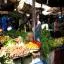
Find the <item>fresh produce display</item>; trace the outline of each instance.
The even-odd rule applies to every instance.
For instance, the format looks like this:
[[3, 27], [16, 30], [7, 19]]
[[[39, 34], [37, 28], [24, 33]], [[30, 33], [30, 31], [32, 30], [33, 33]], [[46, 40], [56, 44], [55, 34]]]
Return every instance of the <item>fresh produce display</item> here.
[[16, 43], [13, 39], [10, 39], [3, 44], [7, 47], [9, 47], [14, 46]]
[[47, 58], [48, 54], [53, 50], [58, 47], [62, 46], [64, 43], [64, 37], [55, 38], [51, 37], [50, 32], [50, 31], [43, 29], [41, 33], [41, 41], [43, 45], [42, 44], [42, 48], [44, 55], [44, 57]]
[[55, 48], [63, 45], [64, 43], [64, 37], [59, 37], [61, 38], [56, 38], [52, 40], [49, 41], [52, 41], [48, 44], [52, 47]]
[[14, 43], [14, 41], [11, 37], [7, 36], [0, 36], [0, 43], [4, 45], [8, 45], [6, 44], [11, 43], [9, 44]]
[[15, 38], [19, 36], [21, 36], [23, 39], [24, 40], [27, 34], [27, 32], [22, 31], [10, 30], [12, 31], [8, 31], [3, 34], [10, 36], [8, 37], [10, 37], [14, 39]]
[[48, 53], [49, 55], [50, 50], [49, 41], [50, 43], [49, 39], [50, 41], [50, 32], [48, 30], [44, 29], [41, 31], [41, 40], [42, 44], [43, 44], [41, 48], [42, 48], [43, 52], [45, 58], [47, 58]]
[[38, 46], [40, 49], [41, 47], [42, 43], [38, 41], [34, 40], [32, 42]]
[[14, 59], [26, 56], [29, 54], [29, 49], [25, 48], [27, 47], [23, 47], [16, 45], [12, 46], [14, 47], [2, 47], [0, 50], [0, 57], [4, 56], [4, 55], [8, 54], [11, 59]]
[[[11, 59], [14, 59], [22, 57], [24, 57], [35, 51], [37, 51], [41, 48], [43, 51], [45, 57], [47, 57], [49, 53], [50, 53], [52, 48], [54, 49], [55, 48], [63, 45], [64, 43], [64, 37], [57, 38], [53, 38], [50, 36], [50, 32], [44, 29], [43, 31], [42, 29], [41, 36], [41, 42], [33, 40], [34, 35], [32, 34], [34, 33], [28, 33], [28, 34], [24, 32], [16, 32], [18, 31], [14, 32], [14, 31], [7, 33], [7, 36], [2, 35], [4, 36], [0, 36], [0, 41], [3, 46], [0, 46], [0, 58], [5, 57], [3, 56], [9, 55], [7, 56]], [[14, 35], [14, 33], [15, 33], [15, 34]]]
[[0, 52], [0, 63], [3, 64], [14, 64], [13, 59], [10, 59], [9, 56], [8, 52], [7, 47], [1, 47]]
[[0, 36], [0, 42], [3, 43], [8, 39], [8, 36]]
[[1, 58], [4, 54], [5, 56], [7, 52], [7, 48], [5, 47], [1, 47], [0, 52], [0, 56]]
[[24, 45], [30, 50], [30, 53], [34, 51], [36, 51], [40, 48], [39, 47], [36, 43], [30, 42]]
[[12, 38], [8, 36], [4, 37], [6, 36], [1, 36], [2, 38], [1, 39], [5, 41], [1, 44], [3, 44], [3, 47], [1, 47], [0, 52], [0, 56], [2, 56], [8, 53], [10, 58], [14, 59], [17, 58], [27, 56], [29, 53], [29, 49], [27, 49], [24, 45], [22, 38], [23, 37], [19, 37], [18, 35], [18, 38], [12, 39]]
[[27, 48], [23, 47], [19, 46], [21, 47], [17, 46], [15, 46], [12, 48], [13, 47], [8, 48], [8, 53], [10, 54], [9, 57], [14, 59], [17, 58], [27, 56], [29, 54], [29, 50]]

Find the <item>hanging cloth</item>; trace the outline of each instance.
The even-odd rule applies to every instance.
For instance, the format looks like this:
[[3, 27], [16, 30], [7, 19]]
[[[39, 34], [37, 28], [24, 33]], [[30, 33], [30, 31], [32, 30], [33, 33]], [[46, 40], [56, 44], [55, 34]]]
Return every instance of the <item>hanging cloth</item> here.
[[2, 18], [2, 27], [3, 31], [6, 31], [7, 29], [7, 18], [8, 17], [4, 16]]

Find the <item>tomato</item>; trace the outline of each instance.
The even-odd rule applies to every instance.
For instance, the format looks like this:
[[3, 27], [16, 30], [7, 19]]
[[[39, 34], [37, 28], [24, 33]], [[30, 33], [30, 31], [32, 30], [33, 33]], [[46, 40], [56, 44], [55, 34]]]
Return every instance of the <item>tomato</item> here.
[[31, 42], [35, 44], [40, 48], [42, 44], [41, 43], [41, 42], [34, 40]]

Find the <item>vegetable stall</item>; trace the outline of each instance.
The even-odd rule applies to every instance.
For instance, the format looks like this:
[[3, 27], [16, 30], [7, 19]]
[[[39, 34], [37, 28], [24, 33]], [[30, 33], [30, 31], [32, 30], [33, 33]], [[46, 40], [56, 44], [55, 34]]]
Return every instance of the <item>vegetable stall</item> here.
[[[23, 64], [23, 60], [24, 62], [23, 58], [28, 57], [30, 57], [31, 53], [35, 51], [38, 51], [40, 48], [43, 52], [40, 53], [44, 55], [42, 55], [46, 60], [48, 56], [50, 52], [51, 52], [57, 48], [58, 48], [64, 44], [64, 37], [57, 38], [53, 38], [50, 36], [50, 32], [44, 29], [43, 31], [42, 29], [41, 36], [41, 42], [36, 41], [31, 39], [33, 36], [32, 32], [27, 32], [21, 31], [23, 32], [17, 31], [10, 31], [3, 34], [5, 35], [1, 35], [0, 38], [0, 63], [3, 64], [16, 64], [16, 62], [16, 61], [20, 60], [19, 62], [22, 64]], [[15, 59], [19, 59], [18, 60], [15, 61]], [[14, 34], [15, 32], [15, 36]]]
[[[11, 36], [9, 35], [10, 33], [7, 34], [5, 35], [0, 36], [0, 43], [1, 45], [0, 45], [0, 62], [1, 64], [14, 64], [14, 63], [17, 64], [15, 63], [16, 61], [14, 62], [15, 59], [21, 59], [27, 56], [29, 56], [33, 51], [38, 51], [40, 48], [41, 46], [40, 42], [37, 42], [37, 41], [29, 41], [29, 39], [26, 38], [32, 37], [32, 35], [29, 35], [29, 33], [28, 33], [28, 37], [26, 33], [26, 37], [24, 32], [24, 35], [23, 35], [24, 37], [20, 36], [17, 34], [17, 36], [15, 38], [14, 37], [12, 37], [13, 35]], [[20, 62], [22, 64], [22, 62], [21, 62], [22, 60]], [[31, 34], [31, 33], [30, 33]], [[24, 39], [25, 38], [25, 39]], [[2, 60], [3, 60], [3, 61]]]

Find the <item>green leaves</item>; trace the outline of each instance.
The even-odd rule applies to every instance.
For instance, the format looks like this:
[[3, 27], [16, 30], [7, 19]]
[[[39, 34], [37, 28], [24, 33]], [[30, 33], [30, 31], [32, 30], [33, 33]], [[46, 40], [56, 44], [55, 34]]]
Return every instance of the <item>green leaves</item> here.
[[64, 37], [56, 38], [52, 38], [50, 34], [50, 32], [45, 29], [43, 31], [42, 29], [41, 36], [41, 41], [43, 45], [42, 46], [43, 52], [45, 57], [47, 57], [48, 54], [53, 50], [58, 47], [62, 46], [64, 43]]
[[50, 34], [50, 32], [45, 29], [43, 31], [42, 29], [41, 36], [41, 41], [43, 45], [42, 46], [43, 52], [45, 57], [47, 57], [48, 53], [49, 55], [50, 50], [49, 43], [51, 41], [49, 41], [51, 37]]
[[10, 36], [11, 38], [15, 38], [19, 36], [23, 37], [25, 40], [25, 38], [27, 34], [27, 32], [22, 31], [10, 30], [12, 31], [8, 31], [4, 34]]

